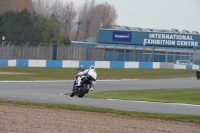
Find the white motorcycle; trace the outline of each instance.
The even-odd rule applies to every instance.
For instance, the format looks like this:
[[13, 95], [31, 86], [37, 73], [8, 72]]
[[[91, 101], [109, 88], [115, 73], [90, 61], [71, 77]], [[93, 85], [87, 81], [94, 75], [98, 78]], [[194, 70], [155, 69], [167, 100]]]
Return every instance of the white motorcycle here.
[[97, 81], [96, 80], [97, 75], [95, 70], [93, 71], [89, 70], [87, 75], [85, 76], [81, 76], [81, 85], [77, 87], [76, 84], [76, 77], [73, 85], [73, 87], [70, 93], [70, 97], [74, 97], [72, 96], [76, 95], [80, 98], [81, 98], [86, 94], [90, 91], [89, 90], [90, 86], [93, 81]]

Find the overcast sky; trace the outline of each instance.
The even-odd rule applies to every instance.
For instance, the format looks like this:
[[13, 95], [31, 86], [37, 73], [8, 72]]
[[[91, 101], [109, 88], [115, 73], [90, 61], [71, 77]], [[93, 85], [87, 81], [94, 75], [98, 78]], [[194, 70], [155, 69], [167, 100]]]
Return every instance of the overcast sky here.
[[[114, 5], [117, 10], [118, 14], [117, 24], [123, 26], [128, 26], [145, 28], [162, 29], [170, 29], [175, 28], [180, 30], [199, 31], [200, 33], [200, 0], [96, 0], [96, 2], [100, 3], [105, 1], [113, 5]], [[73, 1], [77, 7], [85, 1], [86, 0], [73, 0]], [[62, 0], [65, 1], [71, 1], [69, 0]]]

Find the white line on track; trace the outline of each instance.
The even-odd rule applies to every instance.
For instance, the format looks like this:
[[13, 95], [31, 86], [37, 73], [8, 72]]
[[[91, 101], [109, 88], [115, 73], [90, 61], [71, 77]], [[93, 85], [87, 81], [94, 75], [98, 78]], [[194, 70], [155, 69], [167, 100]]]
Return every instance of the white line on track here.
[[61, 96], [65, 94], [66, 93], [60, 93]]
[[188, 106], [200, 107], [200, 105], [192, 104], [176, 103], [170, 103], [156, 102], [142, 101], [126, 100], [116, 99], [105, 99], [108, 100], [118, 101], [127, 102], [131, 102], [144, 103], [154, 103], [152, 104], [157, 103], [166, 104], [171, 105], [175, 105]]
[[65, 80], [67, 81], [61, 80], [36, 80], [32, 81], [0, 81], [0, 83], [3, 83], [6, 82], [4, 83], [9, 82], [72, 82], [74, 80]]

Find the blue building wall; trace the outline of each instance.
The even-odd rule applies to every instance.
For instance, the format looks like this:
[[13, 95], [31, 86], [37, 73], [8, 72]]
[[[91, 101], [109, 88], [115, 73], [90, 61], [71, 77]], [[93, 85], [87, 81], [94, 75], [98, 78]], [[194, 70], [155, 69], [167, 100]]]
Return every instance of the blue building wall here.
[[173, 62], [177, 60], [189, 60], [189, 57], [187, 56], [184, 57], [171, 55], [167, 55], [167, 58], [166, 55], [160, 55], [154, 54], [153, 53], [152, 58], [150, 54], [143, 54], [142, 52], [138, 52], [134, 53], [129, 51], [125, 51], [125, 54], [123, 50], [106, 49], [104, 53], [104, 60], [107, 61], [133, 61], [146, 62], [150, 61], [157, 62]]
[[[151, 54], [142, 54], [142, 52], [136, 51], [136, 53], [131, 52], [127, 49], [124, 54], [124, 52], [123, 47], [121, 50], [117, 49], [114, 49], [115, 46], [120, 47], [130, 46], [134, 47], [137, 46], [137, 48], [153, 48], [153, 46], [156, 46], [156, 49], [161, 49], [164, 51], [168, 49], [169, 50], [193, 50], [194, 45], [195, 46], [200, 46], [200, 35], [192, 34], [183, 34], [160, 32], [128, 31], [124, 31], [105, 29], [100, 29], [98, 39], [99, 39], [97, 43], [79, 42], [72, 42], [71, 45], [74, 46], [82, 46], [88, 48], [94, 48], [101, 45], [104, 47], [105, 46], [113, 46], [113, 49], [105, 49], [104, 56], [104, 60], [107, 61], [133, 61], [146, 62], [150, 61], [159, 62], [173, 62], [180, 59], [189, 60], [189, 57], [187, 56], [182, 57], [177, 55], [176, 56], [172, 55], [162, 55], [158, 55], [154, 54], [151, 58], [151, 61], [150, 58]], [[174, 42], [170, 45], [167, 43], [170, 43], [167, 41]], [[144, 42], [146, 42], [146, 46], [143, 46]]]

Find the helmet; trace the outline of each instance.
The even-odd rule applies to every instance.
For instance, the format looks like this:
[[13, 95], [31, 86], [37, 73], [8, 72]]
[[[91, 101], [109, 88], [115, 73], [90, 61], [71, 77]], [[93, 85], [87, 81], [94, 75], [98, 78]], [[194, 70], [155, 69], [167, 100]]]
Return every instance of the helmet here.
[[95, 67], [94, 66], [90, 66], [89, 69], [95, 69]]
[[79, 67], [82, 69], [85, 67], [82, 65]]

